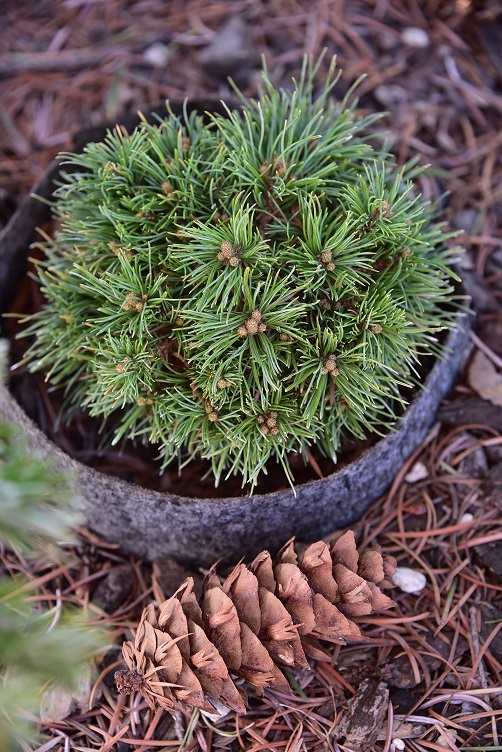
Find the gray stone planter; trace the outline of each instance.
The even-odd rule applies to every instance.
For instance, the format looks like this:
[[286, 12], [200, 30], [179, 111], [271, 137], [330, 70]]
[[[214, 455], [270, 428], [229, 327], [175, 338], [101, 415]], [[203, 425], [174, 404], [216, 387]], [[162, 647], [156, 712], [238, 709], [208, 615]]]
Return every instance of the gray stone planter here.
[[[439, 403], [452, 386], [468, 337], [468, 322], [466, 314], [458, 314], [458, 327], [449, 333], [445, 358], [435, 363], [426, 380], [424, 389], [418, 392], [394, 431], [365, 452], [351, 464], [323, 479], [297, 486], [295, 494], [292, 490], [232, 498], [206, 499], [189, 498], [148, 490], [92, 469], [75, 461], [54, 445], [27, 416], [5, 386], [0, 388], [0, 413], [20, 426], [33, 450], [52, 459], [60, 469], [73, 472], [78, 504], [89, 527], [107, 540], [118, 543], [122, 549], [145, 558], [172, 556], [191, 564], [208, 565], [222, 557], [231, 560], [250, 557], [265, 548], [275, 550], [293, 535], [304, 541], [315, 540], [358, 519], [389, 486], [402, 464], [424, 439], [433, 421]], [[8, 308], [24, 271], [29, 246], [35, 239], [37, 227], [49, 218], [48, 206], [29, 196], [0, 236], [0, 304], [2, 311]], [[33, 191], [40, 196], [50, 198], [58, 168], [54, 164]], [[84, 141], [103, 137], [104, 130], [87, 131]], [[199, 106], [202, 111], [208, 109], [208, 102]]]

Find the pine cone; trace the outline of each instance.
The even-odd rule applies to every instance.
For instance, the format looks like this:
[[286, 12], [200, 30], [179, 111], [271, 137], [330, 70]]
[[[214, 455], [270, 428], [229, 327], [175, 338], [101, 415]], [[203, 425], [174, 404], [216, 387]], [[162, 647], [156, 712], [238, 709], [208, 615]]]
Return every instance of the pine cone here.
[[211, 698], [239, 713], [245, 713], [247, 695], [235, 678], [243, 679], [261, 695], [265, 687], [289, 689], [289, 684], [279, 666], [309, 668], [307, 657], [327, 660], [317, 639], [339, 644], [365, 640], [353, 618], [384, 610], [395, 604], [379, 588], [395, 570], [395, 561], [374, 549], [358, 554], [353, 532], [349, 531], [330, 547], [322, 541], [309, 545], [299, 563], [292, 539], [281, 549], [274, 563], [268, 551], [261, 552], [250, 565], [238, 564], [222, 583], [212, 569], [205, 578], [200, 603], [193, 592], [193, 579], [188, 577], [174, 595], [156, 608], [152, 603], [143, 612], [134, 643], [125, 642], [122, 653], [129, 669], [115, 672], [119, 692], [129, 693], [138, 688], [151, 708], [161, 707], [170, 710], [184, 706], [214, 712]]

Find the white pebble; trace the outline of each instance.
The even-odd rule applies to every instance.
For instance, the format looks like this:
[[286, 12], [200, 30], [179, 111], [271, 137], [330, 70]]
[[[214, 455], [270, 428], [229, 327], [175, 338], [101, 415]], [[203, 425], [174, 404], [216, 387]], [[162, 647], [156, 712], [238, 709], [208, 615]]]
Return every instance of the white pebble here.
[[406, 27], [401, 33], [401, 39], [408, 46], [416, 48], [425, 48], [429, 46], [430, 42], [429, 36], [424, 29], [417, 27]]
[[404, 592], [409, 593], [419, 593], [425, 588], [427, 581], [425, 575], [420, 572], [407, 567], [397, 567], [396, 572], [391, 577], [393, 584]]
[[405, 477], [406, 482], [410, 483], [414, 483], [424, 479], [428, 477], [429, 473], [427, 467], [421, 462], [416, 462], [412, 467], [409, 473]]
[[469, 513], [464, 513], [460, 519], [459, 520], [459, 524], [473, 522], [474, 518], [473, 514]]
[[144, 51], [143, 56], [146, 61], [155, 67], [162, 67], [166, 65], [169, 59], [170, 53], [169, 49], [165, 45], [158, 43], [154, 43]]
[[451, 750], [452, 748], [452, 743], [455, 744], [457, 740], [457, 734], [453, 730], [442, 728], [439, 736], [435, 743], [439, 746]]
[[392, 741], [391, 746], [393, 746], [395, 750], [399, 750], [401, 751], [405, 749], [405, 742], [400, 738], [394, 738]]

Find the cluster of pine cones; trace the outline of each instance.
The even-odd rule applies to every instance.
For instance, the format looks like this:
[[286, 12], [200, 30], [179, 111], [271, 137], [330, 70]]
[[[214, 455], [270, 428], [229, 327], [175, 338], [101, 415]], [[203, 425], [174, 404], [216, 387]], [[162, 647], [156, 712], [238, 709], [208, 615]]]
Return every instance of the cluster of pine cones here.
[[308, 658], [327, 660], [317, 640], [341, 644], [365, 640], [353, 619], [389, 608], [395, 604], [378, 586], [391, 586], [389, 579], [395, 571], [395, 560], [374, 549], [358, 554], [353, 532], [349, 530], [330, 547], [321, 540], [309, 546], [299, 560], [291, 539], [281, 550], [274, 561], [267, 551], [261, 552], [250, 565], [238, 564], [222, 583], [212, 569], [204, 579], [202, 596], [198, 601], [193, 591], [194, 579], [188, 577], [174, 595], [156, 607], [151, 603], [144, 611], [133, 643], [127, 641], [122, 648], [127, 668], [116, 672], [115, 677], [119, 691], [126, 694], [138, 689], [152, 708], [161, 707], [170, 711], [183, 707], [215, 712], [211, 699], [238, 713], [245, 714], [247, 698], [241, 678], [260, 695], [266, 687], [289, 689], [289, 684], [279, 666], [309, 668]]

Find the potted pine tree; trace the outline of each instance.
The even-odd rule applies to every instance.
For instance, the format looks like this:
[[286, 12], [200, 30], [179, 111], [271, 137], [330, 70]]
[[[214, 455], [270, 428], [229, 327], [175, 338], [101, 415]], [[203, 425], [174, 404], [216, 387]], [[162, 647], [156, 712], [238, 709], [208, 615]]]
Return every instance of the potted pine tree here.
[[[142, 556], [173, 555], [203, 564], [222, 556], [251, 555], [265, 546], [274, 550], [292, 535], [312, 540], [357, 518], [390, 482], [397, 467], [424, 438], [439, 401], [451, 385], [465, 341], [452, 266], [458, 249], [447, 246], [451, 236], [434, 218], [434, 210], [419, 196], [414, 181], [422, 170], [413, 162], [399, 168], [367, 130], [379, 115], [357, 116], [354, 103], [331, 98], [337, 78], [333, 63], [319, 96], [312, 95], [318, 64], [305, 60], [300, 78], [291, 91], [275, 90], [265, 70], [259, 99], [205, 116], [187, 104], [150, 123], [146, 117], [131, 131], [119, 126], [77, 153], [63, 156], [52, 204], [58, 230], [40, 244], [45, 255], [35, 263], [45, 303], [24, 321], [24, 334], [32, 338], [21, 365], [44, 372], [51, 385], [64, 388], [67, 412], [84, 406], [90, 415], [100, 419], [114, 444], [129, 439], [156, 447], [162, 472], [176, 463], [183, 469], [203, 457], [220, 487], [237, 475], [244, 490], [235, 497], [200, 499], [144, 489], [76, 462], [55, 448], [23, 415], [22, 408], [4, 392], [2, 411], [27, 427], [33, 441], [76, 472], [81, 504], [91, 528]], [[315, 466], [317, 453], [333, 460], [332, 472], [322, 479], [296, 485], [291, 459], [301, 457]], [[383, 437], [353, 463], [337, 471], [336, 461], [345, 441], [370, 435]], [[3, 237], [2, 251], [11, 268], [26, 252], [18, 216]], [[423, 380], [422, 360], [432, 355], [435, 364], [406, 411], [407, 394]], [[266, 473], [284, 477], [284, 489], [266, 494]], [[4, 293], [14, 283], [3, 276]], [[21, 210], [26, 218], [34, 198]]]

